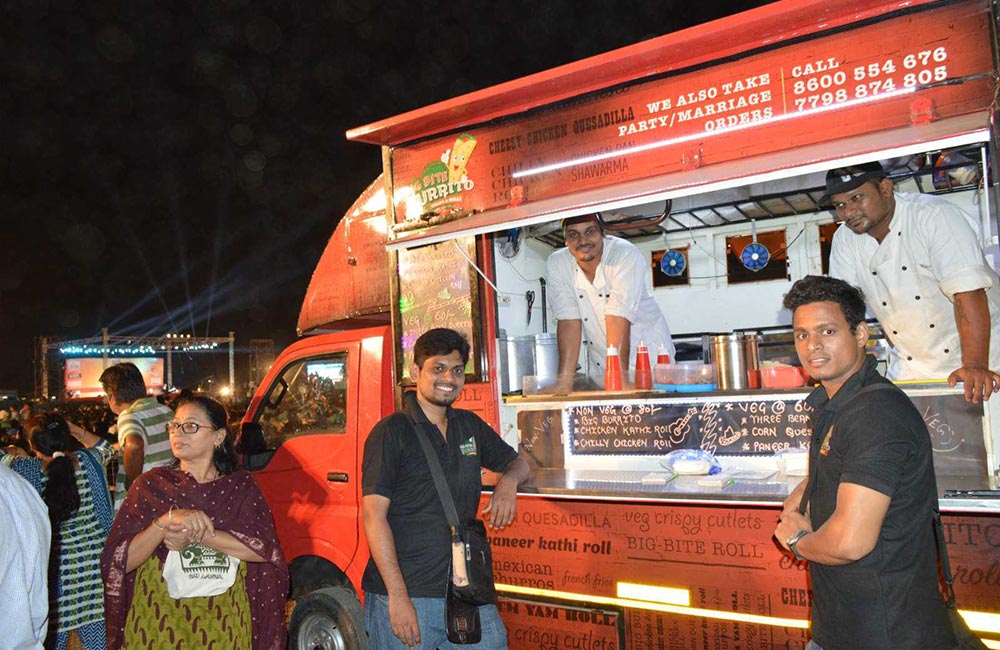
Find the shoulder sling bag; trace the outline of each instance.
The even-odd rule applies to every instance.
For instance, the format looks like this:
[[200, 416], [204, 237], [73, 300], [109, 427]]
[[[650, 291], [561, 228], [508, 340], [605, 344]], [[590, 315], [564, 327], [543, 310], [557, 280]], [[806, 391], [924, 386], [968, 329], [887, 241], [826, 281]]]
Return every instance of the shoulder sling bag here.
[[492, 558], [490, 548], [485, 536], [485, 526], [477, 519], [470, 525], [463, 528], [460, 524], [452, 496], [443, 476], [443, 470], [433, 448], [411, 416], [406, 415], [419, 442], [429, 465], [434, 483], [450, 526], [452, 541], [452, 557], [451, 576], [446, 596], [446, 625], [448, 641], [457, 644], [472, 644], [480, 642], [482, 633], [479, 606], [496, 602], [496, 593], [492, 573]]
[[420, 443], [429, 465], [433, 479], [451, 529], [453, 554], [451, 587], [461, 599], [476, 605], [492, 604], [496, 602], [496, 594], [492, 572], [492, 559], [484, 524], [477, 519], [470, 523], [462, 525], [459, 519], [449, 487], [445, 481], [442, 468], [435, 452], [425, 435], [421, 435], [416, 422], [407, 415], [414, 427], [414, 432]]

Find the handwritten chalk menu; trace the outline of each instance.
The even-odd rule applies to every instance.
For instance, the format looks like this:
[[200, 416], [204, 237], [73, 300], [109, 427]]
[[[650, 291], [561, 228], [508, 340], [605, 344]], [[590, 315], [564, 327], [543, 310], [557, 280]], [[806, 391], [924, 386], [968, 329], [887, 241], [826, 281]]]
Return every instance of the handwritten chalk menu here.
[[[810, 410], [800, 400], [735, 400], [695, 402], [628, 403], [567, 406], [566, 410], [571, 452], [575, 455], [662, 455], [678, 449], [702, 449], [717, 455], [769, 455], [786, 448], [808, 445], [811, 435]], [[938, 476], [986, 477], [988, 473], [984, 435], [984, 406], [966, 402], [962, 394], [930, 394], [913, 391], [907, 393], [926, 422], [934, 454], [935, 470]], [[523, 439], [537, 443], [550, 428], [559, 424], [545, 426], [547, 411], [537, 411], [519, 422]]]
[[519, 432], [519, 451], [531, 462], [540, 467], [564, 467], [562, 436], [562, 426], [561, 411], [552, 409], [534, 411], [520, 410], [517, 414], [517, 424]]
[[810, 439], [809, 408], [799, 400], [737, 400], [722, 402], [633, 403], [567, 407], [566, 412], [573, 454], [661, 455], [677, 449], [702, 449], [717, 455], [770, 455], [783, 449], [807, 445]]
[[935, 472], [938, 477], [949, 476], [986, 478], [988, 472], [984, 436], [984, 408], [982, 404], [973, 404], [966, 402], [963, 394], [930, 395], [910, 393], [910, 397], [923, 417], [929, 431], [934, 457]]
[[474, 315], [478, 315], [476, 274], [462, 252], [475, 260], [475, 237], [466, 237], [437, 244], [398, 251], [398, 339], [402, 354], [396, 354], [402, 365], [397, 376], [406, 377], [413, 362], [413, 347], [417, 338], [429, 329], [442, 327], [453, 329], [465, 335], [473, 348], [465, 372], [479, 374], [478, 361], [480, 342], [479, 330]]

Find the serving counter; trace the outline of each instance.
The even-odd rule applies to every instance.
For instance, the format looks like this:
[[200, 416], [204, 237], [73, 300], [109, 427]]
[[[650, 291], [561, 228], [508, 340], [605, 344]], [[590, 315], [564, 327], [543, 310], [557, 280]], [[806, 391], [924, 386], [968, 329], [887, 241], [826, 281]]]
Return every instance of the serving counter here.
[[[516, 413], [521, 452], [536, 465], [531, 480], [520, 488], [517, 521], [502, 531], [490, 531], [502, 612], [513, 648], [804, 648], [811, 600], [805, 563], [795, 562], [771, 538], [782, 501], [802, 478], [780, 471], [774, 452], [801, 446], [809, 440], [808, 419], [801, 402], [808, 389], [671, 394], [659, 393], [578, 393], [565, 396], [507, 397], [506, 402]], [[1000, 639], [1000, 618], [1000, 498], [995, 498], [997, 431], [989, 412], [999, 404], [968, 405], [959, 390], [937, 384], [904, 387], [928, 423], [934, 450], [946, 535], [961, 609], [978, 614], [979, 631], [985, 639]], [[675, 449], [712, 450], [724, 471], [718, 476], [676, 476], [663, 466], [664, 455]], [[953, 490], [976, 491], [977, 497], [951, 496]]]

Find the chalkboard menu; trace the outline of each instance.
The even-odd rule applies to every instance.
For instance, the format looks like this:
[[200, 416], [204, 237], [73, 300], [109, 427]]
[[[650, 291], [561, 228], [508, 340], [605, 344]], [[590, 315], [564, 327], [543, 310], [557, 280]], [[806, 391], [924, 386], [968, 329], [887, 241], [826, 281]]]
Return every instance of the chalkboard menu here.
[[417, 338], [429, 329], [441, 327], [453, 329], [465, 335], [472, 346], [466, 374], [480, 374], [479, 360], [480, 338], [478, 323], [478, 302], [476, 273], [463, 252], [471, 259], [475, 259], [475, 237], [467, 237], [431, 245], [398, 251], [397, 260], [398, 301], [395, 306], [398, 311], [397, 328], [397, 358], [400, 364], [397, 368], [397, 377], [406, 377], [413, 362], [413, 347]]
[[[769, 455], [784, 449], [808, 445], [811, 437], [810, 409], [800, 400], [734, 400], [727, 401], [619, 403], [567, 406], [565, 410], [571, 453], [575, 455], [662, 455], [678, 449], [701, 449], [717, 455]], [[984, 406], [966, 402], [962, 394], [938, 394], [910, 391], [908, 395], [924, 419], [930, 436], [937, 477], [986, 477], [988, 473], [984, 435]], [[522, 433], [547, 430], [547, 410], [518, 421]]]
[[562, 439], [562, 411], [553, 409], [548, 410], [520, 410], [517, 414], [517, 424], [519, 431], [519, 452], [536, 467], [564, 467]]
[[808, 445], [810, 438], [809, 408], [799, 400], [736, 400], [723, 402], [628, 403], [572, 406], [566, 409], [571, 448], [573, 455], [615, 454], [620, 455], [662, 455], [678, 449], [702, 449], [717, 455], [771, 455], [778, 451]]
[[909, 396], [921, 414], [928, 429], [934, 454], [934, 464], [937, 477], [974, 477], [985, 478], [988, 473], [984, 435], [984, 408], [982, 403], [974, 404], [965, 401], [963, 394], [925, 394], [910, 392]]

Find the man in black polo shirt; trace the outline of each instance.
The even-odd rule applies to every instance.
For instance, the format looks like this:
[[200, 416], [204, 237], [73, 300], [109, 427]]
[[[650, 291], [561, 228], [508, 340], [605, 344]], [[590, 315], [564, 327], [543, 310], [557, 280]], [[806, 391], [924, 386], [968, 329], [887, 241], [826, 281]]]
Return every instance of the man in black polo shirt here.
[[[528, 464], [481, 419], [471, 412], [451, 407], [463, 388], [470, 345], [458, 332], [441, 328], [428, 331], [416, 340], [411, 375], [417, 390], [404, 396], [404, 409], [420, 426], [414, 428], [405, 414], [397, 413], [382, 419], [373, 429], [365, 444], [362, 470], [364, 527], [372, 554], [363, 577], [366, 624], [371, 646], [380, 650], [450, 647], [445, 626], [445, 600], [451, 560], [451, 539], [449, 525], [417, 435], [430, 435], [461, 520], [475, 520], [481, 493], [481, 467], [503, 472], [486, 508], [492, 528], [503, 528], [513, 522], [516, 510], [516, 487], [530, 475]], [[506, 632], [495, 605], [480, 606], [482, 640], [466, 647], [487, 650], [507, 649]]]
[[[877, 373], [875, 359], [864, 352], [868, 336], [862, 293], [842, 280], [811, 275], [795, 283], [783, 303], [793, 314], [793, 335], [800, 362], [821, 385], [805, 400], [814, 409], [809, 475], [786, 500], [775, 533], [776, 539], [799, 559], [808, 559], [814, 599], [811, 615], [812, 640], [807, 648], [827, 650], [949, 650], [957, 646], [938, 585], [937, 557], [932, 523], [937, 494], [929, 436], [922, 418], [907, 396]], [[872, 384], [887, 384], [889, 389], [859, 391]], [[807, 496], [805, 515], [799, 512], [803, 494]]]

